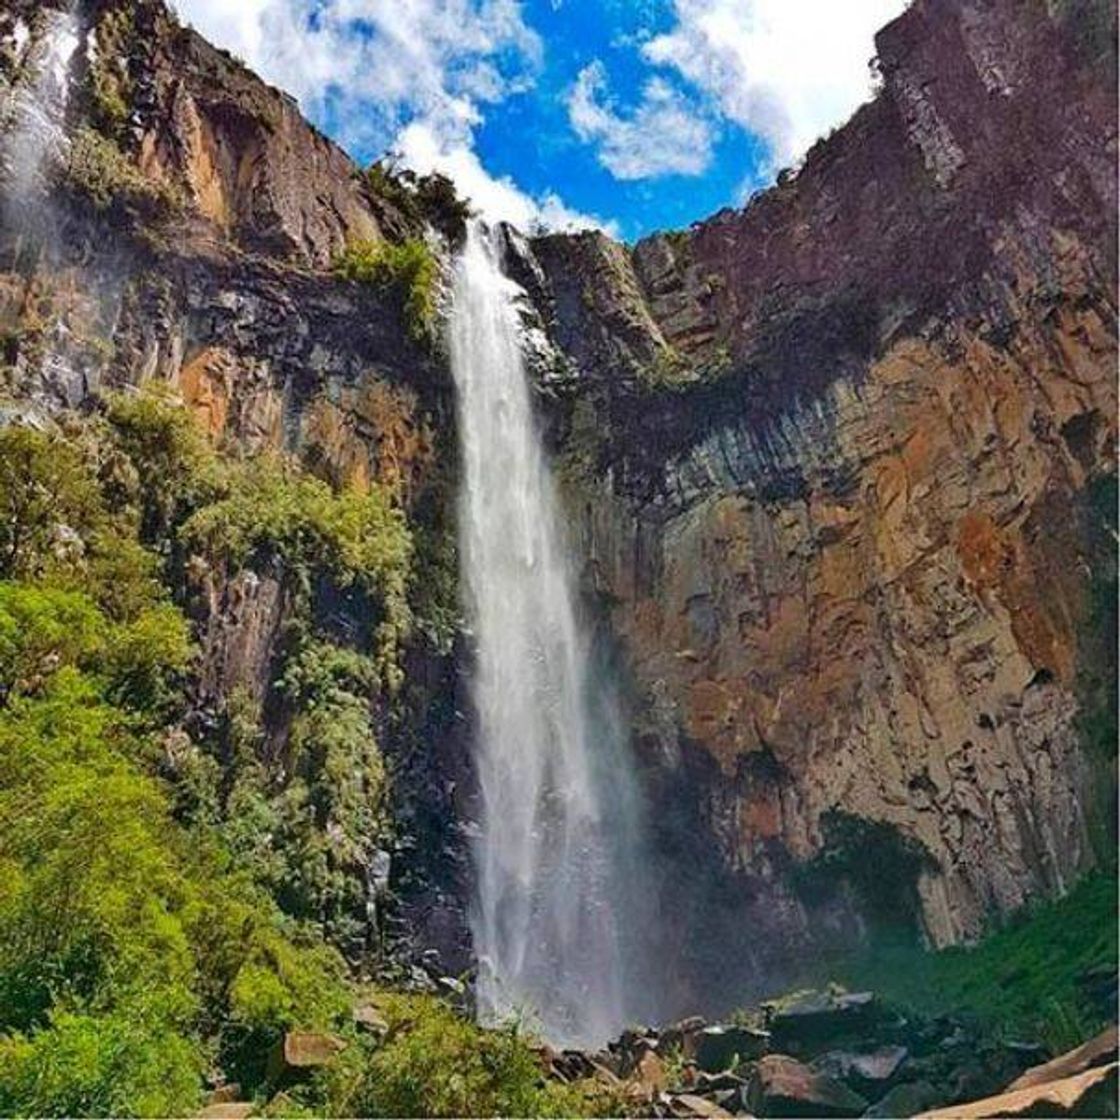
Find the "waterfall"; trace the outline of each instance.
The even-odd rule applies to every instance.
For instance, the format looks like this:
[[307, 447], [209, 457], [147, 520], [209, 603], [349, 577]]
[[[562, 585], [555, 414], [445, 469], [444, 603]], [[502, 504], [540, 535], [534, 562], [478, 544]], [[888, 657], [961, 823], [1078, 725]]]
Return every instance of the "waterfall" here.
[[46, 10], [41, 13], [41, 25], [28, 48], [19, 79], [5, 90], [0, 90], [0, 111], [3, 123], [3, 143], [0, 149], [0, 169], [3, 177], [5, 202], [18, 209], [34, 205], [47, 190], [49, 173], [64, 157], [66, 146], [65, 118], [70, 92], [70, 64], [79, 42], [77, 17], [70, 11]]
[[554, 486], [536, 427], [519, 333], [518, 287], [503, 275], [497, 236], [474, 221], [457, 263], [450, 337], [451, 362], [458, 395], [458, 424], [463, 468], [459, 534], [468, 609], [476, 642], [474, 697], [478, 723], [477, 770], [482, 810], [475, 841], [477, 888], [472, 927], [479, 968], [477, 999], [484, 1022], [519, 1016], [555, 1045], [601, 1045], [626, 1025], [637, 955], [633, 925], [641, 901], [638, 803], [611, 697], [601, 674], [591, 670], [589, 640], [579, 624], [573, 576], [567, 561]]

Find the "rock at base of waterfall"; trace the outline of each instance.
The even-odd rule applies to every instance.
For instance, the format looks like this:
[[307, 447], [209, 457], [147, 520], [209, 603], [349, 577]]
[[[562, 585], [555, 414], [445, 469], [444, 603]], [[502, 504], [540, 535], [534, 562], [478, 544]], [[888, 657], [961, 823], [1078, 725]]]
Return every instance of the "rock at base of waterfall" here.
[[782, 1000], [763, 1005], [767, 1027], [773, 1036], [773, 1045], [780, 1050], [802, 1056], [816, 1051], [824, 1045], [832, 1045], [846, 1038], [867, 1033], [882, 1016], [882, 1006], [872, 992], [839, 992], [810, 990], [796, 993]]
[[773, 1054], [763, 1058], [756, 1064], [748, 1098], [752, 1109], [766, 1117], [816, 1116], [821, 1117], [860, 1117], [868, 1106], [867, 1100], [842, 1083], [805, 1065], [789, 1055]]
[[849, 1051], [845, 1050], [831, 1050], [815, 1059], [811, 1064], [817, 1071], [843, 1082], [864, 1095], [879, 1095], [898, 1075], [908, 1056], [908, 1048], [898, 1045], [885, 1045], [872, 1050]]
[[770, 1034], [766, 1031], [743, 1026], [718, 1024], [702, 1028], [694, 1038], [695, 1060], [700, 1069], [713, 1074], [735, 1067], [742, 1062], [760, 1057], [769, 1050]]
[[900, 1084], [889, 1090], [882, 1099], [874, 1104], [864, 1113], [865, 1117], [886, 1120], [894, 1120], [899, 1117], [908, 1117], [933, 1107], [943, 1100], [944, 1094], [927, 1081], [917, 1081]]

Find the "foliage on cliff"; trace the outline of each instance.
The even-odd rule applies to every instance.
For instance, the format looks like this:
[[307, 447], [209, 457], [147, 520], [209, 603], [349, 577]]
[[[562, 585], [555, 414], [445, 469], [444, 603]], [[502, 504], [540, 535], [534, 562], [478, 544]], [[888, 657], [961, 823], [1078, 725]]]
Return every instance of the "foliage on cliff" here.
[[395, 287], [401, 295], [404, 320], [413, 339], [419, 342], [429, 337], [435, 320], [439, 266], [434, 254], [425, 241], [417, 237], [398, 244], [363, 240], [352, 242], [335, 262], [335, 272], [340, 278], [354, 282]]
[[183, 711], [185, 680], [192, 653], [187, 623], [158, 578], [159, 559], [140, 542], [136, 509], [116, 501], [113, 470], [120, 447], [83, 429], [63, 436], [10, 427], [0, 433], [5, 512], [0, 564], [0, 1021], [0, 1112], [7, 1114], [178, 1114], [196, 1105], [203, 1071], [216, 1055], [235, 1066], [244, 1047], [266, 1045], [291, 1023], [327, 1023], [344, 1005], [341, 961], [334, 952], [287, 921], [250, 873], [232, 867], [220, 830], [176, 821], [172, 786], [159, 775], [168, 737]]
[[[286, 918], [267, 888], [277, 886], [267, 866], [247, 858], [222, 800], [221, 742], [191, 741], [184, 731], [193, 653], [188, 621], [171, 595], [192, 539], [184, 525], [250, 489], [260, 499], [288, 499], [257, 511], [263, 528], [250, 528], [242, 510], [239, 539], [281, 549], [329, 524], [339, 555], [325, 558], [331, 577], [368, 579], [369, 596], [400, 594], [408, 563], [408, 531], [379, 496], [334, 495], [287, 467], [222, 461], [204, 444], [185, 413], [161, 399], [115, 401], [104, 418], [50, 434], [14, 426], [0, 430], [0, 866], [0, 1112], [54, 1114], [180, 1114], [196, 1105], [203, 1071], [216, 1057], [230, 1070], [259, 1075], [260, 1058], [288, 1025], [329, 1025], [346, 1007], [342, 960], [324, 941], [313, 908]], [[308, 805], [300, 843], [313, 848], [341, 815], [354, 814], [351, 830], [378, 831], [364, 793], [383, 779], [365, 698], [380, 686], [377, 662], [358, 651], [335, 650], [307, 639], [293, 655], [284, 679], [300, 788], [268, 793]]]

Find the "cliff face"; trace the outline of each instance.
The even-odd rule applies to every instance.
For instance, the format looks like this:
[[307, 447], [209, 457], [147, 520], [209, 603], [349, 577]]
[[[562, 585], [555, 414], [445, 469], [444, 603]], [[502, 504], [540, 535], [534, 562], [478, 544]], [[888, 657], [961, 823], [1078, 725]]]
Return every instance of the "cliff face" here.
[[[543, 410], [556, 450], [588, 593], [629, 687], [636, 742], [667, 867], [665, 938], [699, 965], [730, 938], [747, 977], [824, 939], [858, 936], [869, 921], [913, 920], [939, 945], [974, 936], [989, 914], [1062, 889], [1089, 865], [1113, 787], [1112, 764], [1087, 748], [1093, 673], [1108, 679], [1110, 649], [1091, 607], [1114, 556], [1093, 501], [1116, 460], [1116, 121], [1112, 11], [1097, 3], [920, 0], [877, 39], [884, 90], [774, 189], [689, 231], [622, 247], [597, 234], [510, 240], [510, 269], [527, 290], [551, 346], [540, 366]], [[5, 212], [0, 285], [7, 399], [15, 411], [84, 407], [102, 388], [171, 381], [217, 439], [237, 448], [289, 450], [335, 482], [387, 484], [435, 538], [447, 536], [455, 456], [450, 388], [439, 347], [416, 341], [394, 293], [337, 280], [328, 265], [348, 243], [417, 234], [420, 220], [301, 119], [291, 102], [147, 2], [84, 6], [71, 65], [76, 92], [59, 121], [77, 149], [90, 128], [112, 145], [56, 189], [46, 229], [31, 239], [15, 208]], [[465, 814], [465, 722], [455, 709], [459, 659], [422, 645], [413, 652], [413, 705], [398, 736], [409, 811], [451, 854], [415, 903], [424, 938], [461, 949], [454, 819]], [[218, 705], [236, 684], [264, 693], [285, 611], [282, 587], [266, 578], [212, 586], [203, 620], [202, 703]], [[0, 5], [0, 63], [7, 91], [17, 89], [49, 27], [49, 7], [13, 0]]]
[[[813, 149], [801, 171], [738, 212], [725, 212], [683, 234], [650, 237], [628, 252], [597, 235], [539, 240], [537, 305], [577, 370], [558, 439], [591, 587], [606, 600], [635, 676], [641, 740], [648, 757], [700, 793], [700, 815], [760, 921], [801, 924], [808, 896], [798, 872], [815, 866], [856, 888], [863, 913], [874, 915], [876, 878], [913, 882], [915, 915], [936, 945], [976, 936], [987, 916], [1063, 888], [1093, 861], [1090, 833], [1113, 787], [1092, 777], [1077, 732], [1081, 676], [1109, 654], [1088, 623], [1093, 582], [1108, 573], [1109, 550], [1085, 494], [1115, 461], [1116, 124], [1112, 43], [1104, 8], [920, 0], [876, 40], [884, 89], [843, 128]], [[887, 908], [906, 907], [905, 890]]]

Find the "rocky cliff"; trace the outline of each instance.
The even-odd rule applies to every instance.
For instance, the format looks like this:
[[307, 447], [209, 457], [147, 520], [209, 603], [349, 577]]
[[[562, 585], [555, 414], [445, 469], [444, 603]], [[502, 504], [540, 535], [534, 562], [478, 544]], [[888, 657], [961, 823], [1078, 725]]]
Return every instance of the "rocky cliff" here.
[[[858, 938], [876, 923], [911, 925], [938, 946], [974, 937], [991, 916], [1064, 889], [1094, 862], [1094, 842], [1110, 835], [1115, 743], [1106, 741], [1114, 653], [1107, 629], [1115, 552], [1107, 531], [1116, 437], [1116, 59], [1111, 7], [1094, 1], [919, 0], [876, 41], [883, 90], [771, 190], [690, 230], [623, 246], [598, 234], [510, 237], [509, 267], [530, 296], [544, 416], [560, 467], [590, 609], [624, 679], [665, 873], [664, 939], [683, 967], [679, 1003], [688, 1004], [711, 953], [739, 962], [719, 975], [725, 996], [831, 940]], [[366, 175], [300, 117], [292, 102], [175, 22], [159, 2], [83, 5], [68, 63], [74, 93], [59, 112], [65, 156], [33, 224], [10, 192], [1, 242], [0, 309], [8, 412], [38, 418], [90, 405], [103, 389], [170, 381], [220, 444], [291, 452], [336, 484], [385, 484], [428, 536], [427, 573], [446, 570], [455, 462], [450, 386], [437, 336], [413, 329], [396, 288], [341, 279], [330, 266], [349, 246], [425, 236], [446, 254], [456, 230], [440, 193]], [[457, 696], [464, 648], [421, 637], [409, 655], [410, 707], [384, 716], [397, 752], [401, 811], [433, 856], [413, 885], [411, 921], [452, 958], [462, 947], [459, 823], [469, 814], [468, 724]], [[275, 579], [213, 583], [198, 624], [204, 647], [199, 705], [219, 710], [235, 686], [265, 692], [286, 608]], [[0, 57], [9, 134], [21, 127], [19, 93], [59, 12], [35, 2], [0, 4]]]
[[883, 90], [773, 189], [684, 233], [654, 236], [627, 250], [596, 234], [541, 239], [522, 275], [573, 370], [559, 442], [590, 589], [605, 602], [634, 679], [639, 742], [669, 801], [693, 795], [702, 833], [733, 872], [743, 922], [810, 933], [825, 899], [874, 919], [913, 917], [939, 946], [975, 937], [993, 913], [1007, 913], [1035, 894], [1059, 894], [1094, 860], [1093, 837], [1115, 789], [1088, 745], [1094, 679], [1114, 665], [1109, 628], [1095, 615], [1096, 587], [1114, 572], [1102, 497], [1116, 458], [1116, 135], [1114, 35], [1104, 6], [920, 1], [876, 38]]

